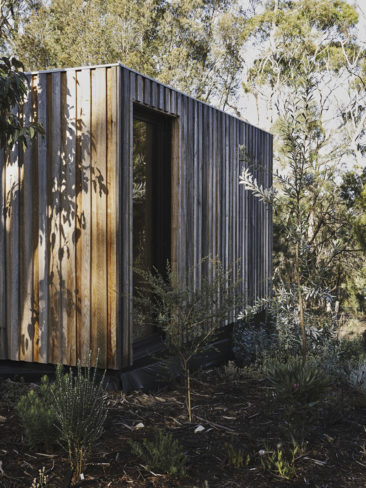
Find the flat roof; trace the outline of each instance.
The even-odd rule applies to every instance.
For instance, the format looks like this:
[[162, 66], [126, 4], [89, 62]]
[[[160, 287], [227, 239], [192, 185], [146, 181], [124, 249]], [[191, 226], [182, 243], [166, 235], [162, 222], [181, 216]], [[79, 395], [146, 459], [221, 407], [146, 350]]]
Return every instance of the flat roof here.
[[169, 85], [163, 83], [149, 76], [143, 74], [133, 69], [128, 67], [119, 61], [115, 63], [94, 65], [89, 65], [76, 67], [60, 68], [56, 68], [44, 70], [33, 71], [25, 72], [26, 75], [47, 74], [58, 73], [56, 72], [76, 71], [86, 69], [92, 69], [103, 68], [116, 67], [118, 66], [151, 81], [182, 95], [205, 105], [218, 111], [235, 119], [245, 123], [259, 130], [272, 136], [273, 138], [273, 134], [253, 124], [248, 121], [236, 116], [231, 114], [208, 103], [198, 99], [179, 90]]

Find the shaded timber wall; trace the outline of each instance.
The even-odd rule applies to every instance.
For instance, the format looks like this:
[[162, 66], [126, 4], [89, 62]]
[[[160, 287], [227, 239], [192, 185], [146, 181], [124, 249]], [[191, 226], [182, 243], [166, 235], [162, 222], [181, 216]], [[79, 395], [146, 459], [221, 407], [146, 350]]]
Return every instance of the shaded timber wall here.
[[[238, 184], [241, 167], [250, 165], [259, 182], [266, 187], [272, 184], [272, 136], [244, 122], [119, 65], [100, 67], [57, 70], [29, 75], [29, 96], [21, 111], [24, 121], [37, 120], [45, 127], [46, 136], [37, 138], [25, 151], [19, 146], [8, 156], [0, 154], [0, 359], [5, 359], [74, 365], [79, 357], [85, 365], [89, 351], [100, 351], [99, 366], [117, 369], [132, 362], [132, 165], [133, 105], [138, 104], [171, 116], [173, 129], [172, 180], [172, 261], [183, 281], [186, 271], [206, 256], [218, 256], [227, 269], [238, 259], [243, 287], [248, 300], [269, 295], [271, 287], [272, 212]], [[211, 272], [207, 266], [193, 274], [193, 287], [199, 287], [202, 274]], [[241, 161], [242, 145], [248, 157]]]

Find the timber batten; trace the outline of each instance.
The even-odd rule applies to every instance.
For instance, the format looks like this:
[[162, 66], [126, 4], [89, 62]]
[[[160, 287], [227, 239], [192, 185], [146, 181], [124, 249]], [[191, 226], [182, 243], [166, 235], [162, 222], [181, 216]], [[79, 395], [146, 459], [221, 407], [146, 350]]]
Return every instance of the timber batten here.
[[[207, 256], [218, 257], [227, 270], [236, 262], [240, 263], [239, 278], [248, 301], [271, 294], [272, 211], [238, 184], [242, 165], [250, 165], [259, 183], [267, 187], [272, 184], [272, 136], [267, 133], [223, 112], [118, 64], [28, 74], [30, 89], [22, 110], [24, 122], [37, 121], [43, 125], [47, 136], [40, 136], [24, 151], [16, 147], [8, 158], [0, 152], [0, 359], [32, 362], [75, 365], [79, 358], [84, 365], [91, 349], [94, 361], [99, 350], [99, 367], [117, 369], [132, 365], [133, 325], [132, 295], [133, 291], [133, 115], [135, 106], [167, 116], [171, 125], [171, 260], [181, 280], [185, 279], [187, 269], [192, 268]], [[190, 278], [192, 288], [199, 288], [203, 275], [212, 276], [214, 269], [208, 262], [196, 267]], [[245, 148], [247, 158], [240, 160], [240, 146]]]

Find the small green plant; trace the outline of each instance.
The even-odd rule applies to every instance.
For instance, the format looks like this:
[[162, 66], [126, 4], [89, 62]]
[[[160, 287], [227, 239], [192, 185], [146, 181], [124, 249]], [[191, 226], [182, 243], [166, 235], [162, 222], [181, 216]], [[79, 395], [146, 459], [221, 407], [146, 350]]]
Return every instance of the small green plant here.
[[225, 445], [226, 450], [227, 464], [231, 467], [236, 469], [249, 466], [250, 461], [250, 456], [248, 453], [245, 457], [245, 451], [240, 448], [235, 447], [232, 442], [226, 442]]
[[39, 471], [38, 479], [36, 478], [33, 479], [33, 484], [32, 482], [31, 488], [46, 488], [48, 483], [48, 477], [45, 473], [45, 467], [42, 467]]
[[185, 473], [185, 467], [187, 459], [179, 442], [173, 438], [172, 434], [159, 431], [155, 434], [153, 441], [149, 441], [145, 438], [142, 443], [131, 442], [132, 452], [142, 460], [148, 470], [150, 470], [168, 474], [172, 476], [183, 476]]
[[273, 387], [273, 396], [283, 408], [286, 420], [283, 425], [286, 433], [293, 440], [303, 442], [309, 430], [318, 422], [322, 409], [325, 405], [330, 383], [328, 378], [322, 370], [318, 362], [307, 359], [304, 364], [302, 357], [295, 357], [284, 363], [274, 360], [268, 361], [266, 373], [267, 378]]
[[25, 441], [30, 446], [34, 448], [42, 447], [48, 450], [55, 442], [57, 431], [55, 426], [56, 416], [53, 406], [52, 394], [54, 391], [54, 386], [50, 384], [47, 376], [43, 376], [41, 380], [41, 384], [39, 388], [30, 390], [26, 395], [22, 396], [17, 405], [17, 410], [24, 428]]
[[[164, 342], [171, 356], [179, 361], [185, 380], [186, 406], [189, 421], [192, 422], [191, 391], [191, 368], [193, 358], [198, 354], [204, 354], [213, 346], [209, 345], [214, 339], [218, 329], [224, 325], [226, 321], [234, 321], [235, 311], [242, 299], [240, 289], [241, 283], [233, 277], [241, 275], [237, 270], [232, 269], [226, 270], [219, 260], [206, 257], [196, 266], [186, 271], [186, 279], [182, 280], [168, 263], [165, 275], [159, 273], [135, 269], [135, 273], [139, 276], [140, 285], [137, 289], [134, 298], [136, 311], [142, 310], [143, 314], [137, 313], [137, 317], [143, 317], [143, 322], [139, 325], [143, 327], [150, 321], [164, 333]], [[195, 274], [202, 271], [200, 288], [195, 289], [188, 283], [193, 283]]]
[[70, 367], [69, 373], [64, 374], [62, 365], [58, 365], [56, 372], [56, 387], [53, 394], [54, 405], [60, 437], [60, 444], [68, 454], [70, 466], [75, 478], [79, 479], [96, 441], [100, 437], [107, 414], [106, 397], [103, 389], [104, 373], [101, 379], [97, 380], [97, 360], [93, 372], [91, 366], [91, 354], [87, 366], [84, 371], [78, 361], [77, 371], [75, 376]]
[[304, 362], [301, 357], [290, 358], [286, 363], [284, 363], [274, 360], [268, 362], [267, 367], [266, 376], [273, 387], [276, 397], [281, 401], [286, 404], [314, 405], [323, 399], [329, 388], [329, 379], [319, 367], [313, 362], [309, 360]]
[[293, 479], [296, 475], [296, 470], [295, 465], [296, 455], [298, 451], [298, 447], [295, 443], [292, 449], [291, 449], [289, 458], [285, 456], [283, 451], [279, 445], [276, 450], [273, 451], [265, 450], [261, 456], [261, 461], [262, 467], [266, 470], [271, 472], [277, 475], [283, 479], [289, 480]]
[[234, 361], [228, 361], [228, 363], [226, 364], [221, 372], [220, 376], [228, 381], [233, 382], [240, 380], [244, 375], [244, 369], [237, 366]]

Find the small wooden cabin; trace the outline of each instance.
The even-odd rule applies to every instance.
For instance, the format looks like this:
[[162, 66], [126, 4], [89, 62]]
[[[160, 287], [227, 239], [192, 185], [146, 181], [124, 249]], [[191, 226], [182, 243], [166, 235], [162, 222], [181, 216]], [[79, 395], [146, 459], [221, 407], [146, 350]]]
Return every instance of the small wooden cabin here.
[[[218, 256], [226, 268], [240, 259], [244, 291], [248, 299], [269, 295], [271, 287], [272, 212], [239, 184], [239, 174], [243, 166], [249, 164], [259, 182], [267, 188], [272, 183], [272, 135], [247, 123], [118, 64], [113, 65], [44, 71], [29, 74], [29, 96], [21, 110], [25, 123], [35, 119], [45, 128], [45, 137], [38, 136], [26, 150], [16, 147], [8, 158], [0, 157], [0, 360], [75, 365], [79, 357], [84, 365], [90, 352], [100, 351], [99, 366], [117, 370], [133, 365], [133, 343], [142, 332], [134, 330], [133, 296], [133, 265], [160, 267], [169, 259], [183, 281], [186, 271], [206, 256]], [[201, 269], [193, 277], [192, 287], [200, 287]], [[248, 156], [241, 161], [242, 148]]]

